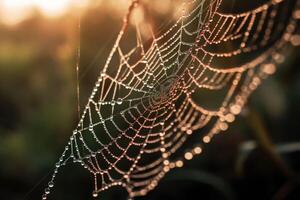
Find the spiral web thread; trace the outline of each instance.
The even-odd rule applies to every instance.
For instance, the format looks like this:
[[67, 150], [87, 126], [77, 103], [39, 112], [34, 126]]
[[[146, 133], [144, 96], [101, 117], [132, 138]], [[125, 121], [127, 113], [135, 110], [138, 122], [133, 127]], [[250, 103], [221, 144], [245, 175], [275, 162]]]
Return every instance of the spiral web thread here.
[[[161, 34], [155, 35], [149, 24], [152, 35], [152, 39], [147, 48], [140, 32], [138, 23], [135, 27], [136, 33], [136, 45], [128, 51], [120, 45], [126, 39], [125, 34], [129, 26], [130, 15], [139, 6], [138, 1], [133, 1], [124, 20], [123, 26], [118, 36], [105, 65], [96, 82], [80, 120], [55, 168], [54, 173], [43, 195], [42, 199], [48, 199], [51, 189], [54, 185], [55, 178], [60, 167], [70, 162], [75, 162], [80, 164], [94, 176], [94, 189], [93, 196], [97, 197], [98, 193], [113, 186], [123, 186], [128, 192], [130, 198], [143, 195], [155, 188], [159, 181], [171, 169], [183, 166], [184, 162], [201, 153], [204, 145], [210, 142], [215, 135], [227, 129], [229, 125], [241, 111], [248, 97], [267, 76], [275, 72], [276, 64], [282, 62], [284, 58], [282, 52], [289, 42], [299, 44], [299, 35], [297, 35], [297, 27], [300, 16], [300, 0], [274, 0], [268, 1], [252, 10], [236, 14], [221, 13], [222, 0], [191, 0], [184, 3], [177, 21]], [[213, 109], [204, 108], [196, 95], [201, 96], [201, 92], [210, 90], [216, 92], [222, 91], [220, 103]], [[192, 146], [184, 146], [193, 135]], [[242, 57], [244, 62], [240, 63], [231, 61]]]

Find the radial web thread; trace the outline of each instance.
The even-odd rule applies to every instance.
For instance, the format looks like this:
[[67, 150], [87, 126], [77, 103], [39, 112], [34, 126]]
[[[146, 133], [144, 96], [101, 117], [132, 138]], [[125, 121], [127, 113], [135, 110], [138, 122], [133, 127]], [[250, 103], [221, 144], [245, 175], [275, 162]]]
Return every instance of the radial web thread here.
[[[129, 23], [131, 14], [136, 9], [141, 6], [137, 1], [133, 1], [124, 19], [124, 23], [103, 69], [100, 73], [76, 128], [73, 132], [63, 153], [56, 165], [50, 181], [42, 197], [44, 200], [50, 198], [50, 192], [54, 185], [55, 178], [60, 168], [68, 163], [79, 163], [94, 176], [94, 189], [93, 196], [97, 197], [98, 193], [113, 186], [121, 186], [127, 190], [130, 198], [143, 195], [155, 188], [160, 180], [170, 170], [177, 167], [182, 167], [185, 161], [191, 159], [202, 152], [202, 148], [217, 134], [227, 129], [229, 125], [241, 111], [249, 96], [266, 77], [275, 72], [277, 64], [282, 62], [284, 58], [282, 51], [295, 37], [299, 38], [297, 26], [300, 18], [300, 0], [271, 0], [248, 11], [233, 14], [222, 12], [223, 0], [191, 0], [184, 2], [179, 11], [179, 16], [169, 28], [159, 34], [154, 33], [150, 25], [151, 41], [144, 41], [138, 23], [134, 26]], [[202, 93], [208, 91], [219, 92], [219, 103], [213, 108], [208, 108], [201, 104]], [[134, 28], [136, 35], [136, 45], [128, 51], [120, 44], [126, 40], [126, 31], [130, 26]]]

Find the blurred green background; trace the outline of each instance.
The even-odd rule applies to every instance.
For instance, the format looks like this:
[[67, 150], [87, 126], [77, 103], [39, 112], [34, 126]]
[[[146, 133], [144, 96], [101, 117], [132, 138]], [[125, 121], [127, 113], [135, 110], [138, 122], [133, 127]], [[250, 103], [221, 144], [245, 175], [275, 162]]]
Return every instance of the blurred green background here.
[[[0, 21], [0, 164], [0, 200], [39, 199], [52, 171], [54, 164], [62, 151], [77, 121], [76, 76], [76, 49], [79, 41], [78, 18], [81, 9], [72, 7], [65, 10], [63, 14], [55, 17], [48, 17], [38, 8], [32, 9], [26, 17], [15, 23], [6, 23], [4, 15]], [[202, 155], [187, 163], [184, 168], [172, 171], [163, 179], [158, 188], [142, 199], [300, 199], [298, 177], [300, 166], [300, 57], [299, 48], [290, 48], [286, 55], [286, 61], [282, 64], [275, 75], [267, 79], [252, 95], [245, 110], [225, 133], [215, 138], [211, 144], [206, 147]], [[81, 104], [84, 105], [100, 70], [120, 28], [121, 19], [127, 4], [116, 0], [93, 2], [87, 5], [82, 13], [80, 74]], [[92, 199], [91, 194], [93, 188], [92, 177], [79, 167], [70, 166], [59, 176], [55, 190], [57, 199]], [[171, 1], [160, 2], [155, 0], [152, 5], [163, 18], [174, 6]], [[100, 195], [98, 199], [126, 199], [126, 192], [121, 189], [113, 189]], [[6, 8], [0, 3], [0, 11]]]

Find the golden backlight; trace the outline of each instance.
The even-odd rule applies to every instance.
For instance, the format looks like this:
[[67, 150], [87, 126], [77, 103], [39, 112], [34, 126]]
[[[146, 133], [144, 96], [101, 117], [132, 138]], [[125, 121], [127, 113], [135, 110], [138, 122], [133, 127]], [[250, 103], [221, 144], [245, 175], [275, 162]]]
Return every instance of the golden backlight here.
[[49, 17], [53, 17], [58, 16], [64, 13], [72, 4], [75, 4], [79, 1], [65, 0], [0, 0], [0, 15], [2, 19], [1, 19], [4, 23], [13, 24], [18, 22], [28, 16], [33, 9], [36, 9], [45, 15]]

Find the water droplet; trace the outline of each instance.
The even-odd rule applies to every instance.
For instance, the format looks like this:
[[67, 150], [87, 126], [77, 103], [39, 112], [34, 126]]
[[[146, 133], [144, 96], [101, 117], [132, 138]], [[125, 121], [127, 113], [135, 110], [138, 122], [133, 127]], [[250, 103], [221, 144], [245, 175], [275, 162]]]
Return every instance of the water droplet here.
[[93, 197], [97, 197], [98, 195], [97, 191], [94, 191], [93, 193]]
[[51, 189], [54, 185], [54, 182], [52, 181], [51, 180], [48, 184], [48, 185]]
[[115, 105], [115, 101], [113, 99], [110, 104], [113, 106]]
[[122, 104], [122, 99], [120, 98], [117, 99], [117, 104], [120, 105]]
[[151, 83], [149, 86], [148, 84], [148, 88], [152, 89], [154, 87]]
[[50, 189], [48, 188], [45, 189], [45, 194], [49, 194], [50, 193]]
[[190, 129], [189, 129], [185, 132], [189, 135], [190, 135], [194, 132]]

